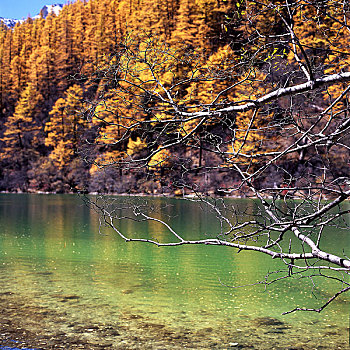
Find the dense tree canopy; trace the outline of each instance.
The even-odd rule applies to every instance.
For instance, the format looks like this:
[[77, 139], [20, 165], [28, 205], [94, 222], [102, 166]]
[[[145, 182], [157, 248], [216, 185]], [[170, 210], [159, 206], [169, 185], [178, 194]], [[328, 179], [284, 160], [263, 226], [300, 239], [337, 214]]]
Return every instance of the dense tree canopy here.
[[[233, 5], [228, 0], [221, 3], [210, 1], [119, 1], [106, 0], [100, 1], [78, 1], [64, 6], [59, 16], [52, 14], [45, 18], [34, 19], [29, 18], [23, 23], [18, 23], [14, 29], [7, 28], [4, 24], [0, 23], [0, 155], [1, 169], [5, 169], [0, 174], [0, 189], [13, 191], [26, 190], [75, 191], [82, 186], [94, 191], [103, 191], [108, 190], [99, 185], [98, 174], [87, 166], [80, 167], [77, 173], [72, 170], [70, 181], [64, 176], [56, 181], [55, 187], [36, 180], [36, 172], [40, 170], [40, 176], [53, 179], [58, 174], [67, 172], [71, 165], [72, 158], [77, 159], [77, 149], [72, 149], [70, 157], [63, 157], [59, 164], [53, 160], [57, 154], [57, 146], [52, 142], [61, 143], [68, 137], [62, 136], [60, 140], [53, 141], [53, 133], [63, 134], [59, 131], [52, 131], [52, 126], [57, 123], [59, 103], [67, 99], [73, 85], [79, 84], [82, 95], [90, 98], [99, 93], [101, 78], [93, 72], [100, 70], [128, 32], [147, 28], [162, 38], [168, 38], [176, 48], [180, 41], [213, 51], [219, 46], [213, 41], [221, 30], [218, 21], [224, 20], [224, 13], [229, 12]], [[127, 143], [121, 148], [99, 147], [92, 157], [98, 160], [110, 158], [116, 152], [126, 151]], [[98, 136], [106, 126], [93, 123], [88, 133], [90, 138]], [[84, 75], [78, 82], [71, 78], [78, 72]], [[92, 181], [81, 183], [81, 170], [86, 178], [90, 177]], [[117, 181], [109, 190], [117, 191]], [[132, 180], [137, 187], [137, 179]], [[120, 191], [126, 190], [121, 186]]]
[[[307, 101], [301, 102], [296, 94], [291, 108], [287, 97], [277, 102], [272, 98], [269, 106], [256, 112], [251, 108], [237, 107], [244, 101], [255, 100], [267, 92], [320, 78], [326, 74], [346, 72], [349, 61], [349, 29], [347, 25], [348, 6], [335, 1], [261, 2], [249, 1], [175, 0], [157, 1], [91, 1], [75, 1], [65, 6], [59, 16], [52, 15], [34, 20], [30, 18], [12, 29], [0, 24], [0, 151], [1, 157], [0, 190], [59, 191], [76, 191], [83, 188], [89, 191], [142, 192], [156, 193], [178, 191], [162, 185], [162, 181], [149, 181], [147, 173], [137, 174], [130, 169], [108, 169], [114, 174], [108, 187], [104, 186], [106, 173], [95, 171], [106, 163], [120, 161], [133, 150], [135, 158], [149, 150], [150, 169], [157, 167], [156, 174], [166, 174], [171, 167], [178, 174], [176, 165], [162, 148], [162, 138], [143, 140], [140, 132], [125, 133], [132, 124], [155, 117], [165, 118], [152, 107], [159, 102], [145, 92], [154, 85], [153, 78], [162, 83], [165, 89], [171, 88], [173, 102], [180, 106], [185, 105], [197, 110], [227, 108], [227, 112], [235, 111], [235, 121], [227, 117], [228, 128], [219, 126], [217, 115], [213, 115], [198, 126], [197, 118], [189, 118], [181, 127], [180, 134], [192, 134], [186, 140], [188, 146], [187, 150], [171, 149], [185, 162], [198, 168], [187, 172], [188, 181], [199, 186], [201, 191], [216, 191], [224, 185], [229, 188], [237, 179], [232, 173], [231, 157], [226, 157], [220, 172], [210, 175], [200, 169], [215, 160], [204, 151], [210, 143], [207, 136], [214, 129], [221, 141], [220, 152], [231, 152], [233, 156], [237, 150], [244, 150], [245, 161], [252, 165], [257, 161], [257, 152], [261, 152], [262, 143], [272, 151], [284, 140], [276, 140], [276, 131], [268, 127], [277, 117], [287, 121], [289, 114], [299, 113], [311, 116], [339, 94], [344, 86], [343, 80], [318, 93], [310, 94]], [[81, 106], [75, 103], [65, 109], [62, 105], [75, 99], [78, 90], [79, 98], [95, 101], [98, 110], [88, 127], [80, 128], [79, 136], [96, 144], [87, 157], [90, 164], [80, 163], [79, 143], [67, 148], [72, 136], [69, 125]], [[144, 94], [125, 86], [116, 93], [113, 66], [123, 61], [119, 68], [128, 73], [136, 85], [144, 84]], [[346, 150], [332, 147], [329, 159], [336, 175], [344, 174], [347, 155]], [[305, 165], [305, 151], [301, 162], [291, 154], [284, 160], [285, 166], [303, 169], [311, 164]], [[251, 125], [252, 115], [260, 129], [246, 133], [246, 125]], [[280, 174], [277, 178], [265, 177], [278, 185], [286, 182], [286, 176]], [[346, 103], [344, 99], [333, 107], [339, 109], [337, 116], [341, 116]], [[174, 107], [165, 99], [162, 107], [172, 115]], [[234, 124], [236, 128], [233, 143], [228, 131]], [[77, 171], [71, 168], [72, 162], [80, 164]], [[132, 142], [141, 142], [142, 147], [131, 147]], [[46, 179], [55, 179], [55, 186], [46, 183]], [[59, 129], [58, 118], [66, 127]], [[293, 133], [292, 128], [279, 131]], [[148, 43], [143, 39], [150, 34]]]

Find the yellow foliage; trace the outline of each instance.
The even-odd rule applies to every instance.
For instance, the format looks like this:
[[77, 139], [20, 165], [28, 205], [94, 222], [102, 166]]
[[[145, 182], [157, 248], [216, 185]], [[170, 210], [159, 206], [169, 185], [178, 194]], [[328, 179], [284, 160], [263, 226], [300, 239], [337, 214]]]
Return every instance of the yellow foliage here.
[[139, 152], [148, 146], [147, 145], [144, 141], [142, 141], [140, 137], [136, 137], [138, 138], [134, 141], [130, 138], [129, 137], [127, 148], [127, 154], [130, 155], [130, 156]]
[[[258, 71], [271, 63], [275, 81], [299, 68], [292, 43], [280, 18], [287, 6], [285, 1], [263, 1], [167, 0], [92, 0], [75, 2], [65, 7], [60, 16], [50, 16], [46, 19], [29, 20], [9, 31], [0, 25], [0, 58], [1, 68], [0, 91], [1, 111], [4, 116], [2, 140], [5, 144], [2, 150], [2, 157], [12, 158], [15, 149], [44, 144], [51, 150], [50, 159], [61, 166], [73, 157], [80, 137], [79, 130], [85, 127], [81, 117], [83, 90], [79, 85], [69, 86], [68, 75], [81, 69], [86, 91], [95, 94], [93, 98], [104, 100], [96, 107], [92, 125], [98, 134], [95, 140], [107, 151], [96, 159], [97, 163], [105, 164], [139, 153], [148, 146], [140, 137], [125, 144], [130, 128], [144, 119], [152, 123], [179, 116], [168, 112], [172, 107], [163, 102], [168, 98], [161, 85], [166, 88], [178, 80], [190, 78], [193, 82], [175, 87], [171, 91], [175, 103], [186, 111], [205, 111], [257, 98], [271, 90], [262, 73]], [[321, 12], [314, 2], [301, 1], [293, 3], [293, 30], [317, 71], [317, 77], [350, 69], [350, 45], [348, 28], [342, 24], [344, 7], [335, 2], [326, 2], [328, 9]], [[261, 127], [269, 116], [258, 114], [251, 126], [252, 111], [230, 115], [235, 125], [233, 140], [224, 140], [226, 156], [230, 160], [239, 151], [246, 154], [258, 153], [263, 134]], [[152, 168], [167, 166], [171, 160], [169, 150], [161, 150], [151, 158], [148, 165]], [[212, 116], [186, 142], [196, 144], [206, 128], [210, 129], [221, 121]], [[186, 136], [198, 126], [200, 118], [174, 126], [172, 131]], [[328, 87], [323, 97], [325, 102], [337, 98], [346, 86], [340, 83]], [[330, 111], [335, 114], [349, 105], [347, 96]], [[165, 100], [154, 99], [147, 105], [147, 89]], [[229, 42], [238, 44], [247, 42], [243, 51], [224, 44]], [[281, 41], [271, 43], [270, 38], [277, 33], [283, 33]], [[319, 62], [315, 49], [324, 49], [333, 54], [322, 54]], [[281, 63], [289, 69], [278, 71], [274, 65]], [[141, 33], [140, 28], [156, 34], [152, 37]], [[238, 16], [240, 20], [229, 27], [229, 21]], [[306, 58], [297, 46], [302, 63]], [[297, 84], [299, 80], [292, 78], [289, 84]], [[127, 45], [117, 47], [123, 40]], [[328, 10], [332, 17], [324, 16]], [[108, 56], [116, 50], [114, 58]], [[221, 39], [214, 43], [214, 36]], [[164, 37], [171, 46], [164, 44]], [[42, 123], [47, 120], [44, 131]], [[186, 105], [195, 106], [186, 110]], [[207, 74], [208, 80], [201, 80]], [[244, 17], [245, 12], [251, 21]], [[220, 76], [225, 69], [227, 74]]]
[[117, 165], [123, 158], [123, 156], [121, 152], [117, 151], [108, 151], [104, 153], [99, 155], [98, 155], [90, 169], [90, 174], [92, 175], [99, 171], [101, 168], [115, 164]]
[[50, 121], [47, 122], [45, 126], [45, 130], [47, 134], [45, 141], [45, 146], [52, 146], [53, 150], [50, 155], [50, 158], [55, 161], [57, 165], [63, 166], [67, 164], [63, 162], [68, 161], [73, 155], [79, 141], [79, 133], [80, 129], [85, 123], [81, 116], [81, 110], [83, 106], [81, 101], [83, 92], [81, 87], [74, 85], [69, 88], [65, 94], [65, 98], [61, 98], [57, 100], [50, 113]]
[[171, 154], [169, 150], [167, 149], [162, 149], [158, 151], [153, 155], [148, 163], [148, 167], [154, 169], [168, 166], [170, 164], [171, 158]]
[[57, 144], [53, 151], [50, 153], [49, 157], [53, 162], [54, 164], [60, 168], [64, 167], [67, 163], [68, 164], [74, 154], [73, 146], [72, 144], [68, 144], [62, 140], [60, 140]]
[[231, 140], [229, 140], [227, 146], [227, 150], [223, 150], [224, 154], [225, 162], [221, 165], [224, 167], [231, 166], [231, 163], [251, 164], [257, 162], [256, 158], [252, 160], [243, 155], [248, 155], [248, 156], [261, 153], [259, 148], [260, 142], [263, 138], [263, 132], [259, 130], [262, 123], [261, 119], [257, 116], [255, 116], [255, 120], [253, 120], [253, 112], [246, 112], [244, 113], [238, 113], [236, 119], [236, 123], [237, 127]]
[[38, 112], [37, 105], [41, 103], [43, 99], [42, 95], [37, 92], [33, 84], [28, 84], [26, 88], [22, 92], [19, 100], [16, 106], [14, 114], [10, 116], [5, 124], [5, 130], [1, 139], [5, 144], [2, 150], [2, 159], [14, 159], [19, 156], [19, 152], [21, 152], [25, 149], [32, 148], [33, 152], [38, 143], [37, 137], [41, 130], [40, 126], [36, 125], [35, 116]]

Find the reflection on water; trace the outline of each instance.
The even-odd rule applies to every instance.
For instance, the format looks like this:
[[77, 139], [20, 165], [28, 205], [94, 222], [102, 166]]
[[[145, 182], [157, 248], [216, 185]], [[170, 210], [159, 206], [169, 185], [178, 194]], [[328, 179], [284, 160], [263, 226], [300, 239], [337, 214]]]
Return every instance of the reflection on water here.
[[[221, 285], [242, 285], [256, 282], [270, 270], [278, 268], [278, 262], [258, 254], [242, 252], [238, 254], [228, 247], [190, 246], [160, 248], [138, 243], [126, 243], [107, 230], [99, 234], [97, 215], [84, 205], [79, 198], [69, 195], [14, 195], [2, 194], [0, 198], [0, 276], [1, 280], [0, 305], [16, 310], [8, 317], [25, 324], [46, 339], [43, 344], [49, 344], [52, 339], [66, 337], [66, 348], [77, 348], [71, 345], [95, 348], [138, 348], [142, 349], [169, 348], [192, 348], [225, 349], [231, 347], [265, 349], [277, 348], [338, 349], [345, 348], [348, 343], [348, 303], [344, 295], [321, 314], [297, 313], [285, 316], [280, 314], [297, 306], [314, 307], [329, 295], [320, 293], [317, 300], [298, 280], [277, 284], [266, 291], [260, 286], [234, 289]], [[164, 218], [171, 215], [173, 226], [191, 238], [219, 232], [219, 226], [207, 210], [200, 210], [192, 203], [171, 199], [166, 202], [174, 205], [160, 211], [165, 199], [150, 200]], [[138, 230], [162, 240], [169, 239], [167, 231], [153, 223], [141, 227], [134, 223], [121, 222], [121, 228], [132, 234]], [[337, 241], [346, 240], [346, 233], [337, 232]], [[247, 206], [247, 201], [239, 204]]]

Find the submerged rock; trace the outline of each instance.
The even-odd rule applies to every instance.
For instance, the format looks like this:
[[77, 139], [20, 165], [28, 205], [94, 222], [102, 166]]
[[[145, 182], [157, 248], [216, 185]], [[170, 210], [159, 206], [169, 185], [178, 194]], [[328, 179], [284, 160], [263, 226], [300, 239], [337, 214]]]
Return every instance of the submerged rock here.
[[213, 328], [209, 327], [205, 328], [203, 328], [198, 330], [196, 333], [196, 334], [200, 336], [204, 336], [209, 334], [213, 332], [214, 331]]
[[124, 294], [125, 295], [134, 293], [134, 290], [130, 289], [124, 289], [126, 290], [122, 290], [122, 294]]
[[59, 298], [60, 300], [60, 302], [65, 302], [73, 300], [79, 300], [80, 298], [80, 296], [76, 295], [56, 295], [55, 297]]
[[257, 326], [280, 326], [285, 325], [285, 323], [277, 319], [270, 317], [260, 317], [255, 319], [254, 318], [253, 324]]

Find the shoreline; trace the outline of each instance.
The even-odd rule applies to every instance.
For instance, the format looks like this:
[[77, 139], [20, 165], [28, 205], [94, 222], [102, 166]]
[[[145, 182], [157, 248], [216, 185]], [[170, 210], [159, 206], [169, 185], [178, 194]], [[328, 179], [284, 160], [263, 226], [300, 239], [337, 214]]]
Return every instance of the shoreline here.
[[[11, 194], [18, 195], [22, 194], [31, 195], [66, 195], [89, 196], [99, 196], [132, 197], [140, 197], [161, 198], [188, 199], [194, 199], [199, 197], [193, 194], [184, 194], [180, 195], [173, 193], [155, 193], [151, 194], [147, 193], [109, 193], [87, 192], [69, 192], [59, 193], [55, 192], [35, 191], [0, 191], [0, 194]], [[226, 195], [224, 196], [216, 195], [213, 193], [201, 193], [200, 195], [205, 197], [225, 199], [252, 199], [256, 200], [258, 197], [249, 194], [245, 195]], [[322, 196], [322, 201], [330, 201], [338, 197], [328, 197]], [[287, 200], [304, 200], [299, 196], [295, 196], [292, 198], [288, 198]], [[262, 198], [269, 200], [274, 199], [273, 196], [266, 195]], [[274, 200], [284, 201], [285, 199], [280, 196]], [[346, 202], [350, 201], [350, 197], [343, 200]]]
[[[188, 194], [180, 195], [173, 193], [145, 193], [141, 192], [137, 193], [110, 193], [88, 192], [69, 192], [59, 193], [55, 192], [35, 191], [0, 191], [0, 194], [23, 194], [46, 195], [75, 195], [104, 196], [137, 197], [143, 197], [166, 198], [166, 197], [173, 198], [181, 199], [192, 198], [196, 198], [196, 195]], [[228, 195], [222, 196], [214, 195], [214, 193], [209, 193], [205, 194], [201, 193], [201, 195], [209, 197], [217, 198], [238, 199], [245, 199], [252, 198], [256, 199], [257, 197], [252, 196], [248, 195], [244, 196], [238, 195]]]

